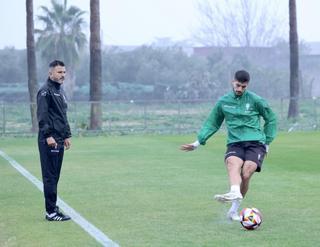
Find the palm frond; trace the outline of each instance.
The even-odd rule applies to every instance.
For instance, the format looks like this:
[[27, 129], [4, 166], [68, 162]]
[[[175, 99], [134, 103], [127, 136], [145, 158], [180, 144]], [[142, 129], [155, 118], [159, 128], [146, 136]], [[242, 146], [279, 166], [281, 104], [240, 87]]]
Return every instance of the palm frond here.
[[64, 4], [60, 4], [55, 0], [51, 0], [52, 9], [41, 5], [41, 10], [43, 11], [43, 15], [38, 16], [38, 20], [44, 25], [44, 29], [36, 29], [35, 32], [38, 37], [36, 45], [40, 52], [42, 57], [49, 60], [55, 57], [58, 58], [62, 58], [67, 63], [75, 62], [79, 59], [79, 54], [86, 44], [87, 40], [85, 33], [82, 31], [83, 27], [86, 23], [83, 16], [87, 13], [75, 6], [67, 7], [67, 1], [65, 0]]

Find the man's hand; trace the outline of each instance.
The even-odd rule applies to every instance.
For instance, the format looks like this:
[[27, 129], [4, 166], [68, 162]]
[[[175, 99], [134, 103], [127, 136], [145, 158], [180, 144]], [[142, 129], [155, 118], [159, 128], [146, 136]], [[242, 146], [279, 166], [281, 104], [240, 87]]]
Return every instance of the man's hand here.
[[68, 150], [71, 146], [71, 138], [68, 138], [64, 140], [64, 145], [66, 150]]
[[266, 153], [270, 152], [269, 151], [269, 145], [265, 144]]
[[56, 149], [58, 145], [54, 138], [52, 137], [48, 137], [46, 140], [47, 144], [49, 145], [47, 146], [54, 147]]
[[194, 143], [181, 145], [180, 150], [185, 151], [192, 151], [196, 149], [200, 144], [199, 141], [195, 141]]
[[183, 144], [185, 145], [181, 145], [180, 150], [184, 151], [188, 151], [186, 152], [191, 151], [192, 151], [196, 149], [196, 147], [192, 144]]

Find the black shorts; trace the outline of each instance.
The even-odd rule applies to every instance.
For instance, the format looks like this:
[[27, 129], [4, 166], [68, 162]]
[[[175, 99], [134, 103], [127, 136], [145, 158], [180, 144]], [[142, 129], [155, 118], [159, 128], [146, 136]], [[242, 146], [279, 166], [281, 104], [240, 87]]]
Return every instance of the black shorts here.
[[257, 166], [256, 172], [260, 172], [261, 170], [262, 165], [264, 157], [265, 157], [266, 151], [265, 145], [257, 141], [243, 141], [245, 142], [240, 142], [232, 143], [227, 145], [227, 150], [225, 154], [225, 161], [228, 157], [232, 156], [236, 156], [244, 161], [248, 161], [247, 160], [255, 162]]

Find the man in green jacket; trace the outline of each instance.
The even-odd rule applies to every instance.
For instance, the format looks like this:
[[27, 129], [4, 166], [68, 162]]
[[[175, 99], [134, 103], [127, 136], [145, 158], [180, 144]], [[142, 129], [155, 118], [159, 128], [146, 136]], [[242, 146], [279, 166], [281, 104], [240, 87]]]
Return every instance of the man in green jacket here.
[[[215, 199], [221, 202], [233, 202], [229, 210], [227, 215], [230, 220], [240, 220], [238, 213], [241, 201], [244, 197], [248, 190], [250, 179], [254, 172], [260, 172], [264, 157], [268, 151], [269, 145], [273, 140], [276, 134], [276, 117], [275, 115], [265, 100], [247, 89], [251, 77], [247, 71], [241, 70], [236, 72], [232, 83], [233, 91], [220, 98], [214, 107], [208, 118], [203, 125], [198, 135], [197, 141], [190, 144], [185, 144], [181, 146], [181, 150], [186, 151], [190, 151], [194, 150], [200, 145], [204, 145], [211, 136], [218, 131], [224, 120], [228, 131], [227, 146], [227, 150], [225, 154], [225, 161], [229, 179], [230, 189], [229, 193], [215, 195]], [[264, 119], [264, 125], [262, 129], [260, 121], [261, 117]]]

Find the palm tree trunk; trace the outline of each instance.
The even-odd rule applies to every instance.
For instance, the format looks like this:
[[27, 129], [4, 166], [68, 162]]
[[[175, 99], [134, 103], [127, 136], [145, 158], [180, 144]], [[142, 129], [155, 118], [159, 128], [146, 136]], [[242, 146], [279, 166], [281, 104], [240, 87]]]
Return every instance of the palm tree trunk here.
[[299, 102], [298, 104], [299, 96], [299, 59], [298, 36], [297, 28], [296, 7], [296, 0], [289, 0], [289, 19], [290, 31], [289, 35], [290, 41], [290, 100], [288, 112], [288, 119], [297, 119], [299, 112]]
[[102, 96], [102, 84], [101, 79], [102, 73], [101, 50], [100, 27], [100, 5], [99, 0], [90, 0], [90, 98], [91, 106], [90, 125], [90, 129], [93, 130], [101, 129], [102, 125], [102, 108], [101, 104]]
[[38, 87], [37, 85], [36, 62], [35, 50], [34, 33], [33, 9], [33, 0], [26, 0], [26, 22], [27, 38], [26, 42], [27, 48], [27, 55], [28, 77], [28, 87], [30, 103], [30, 109], [31, 115], [32, 127], [31, 131], [36, 132], [38, 128], [36, 113], [36, 96]]

